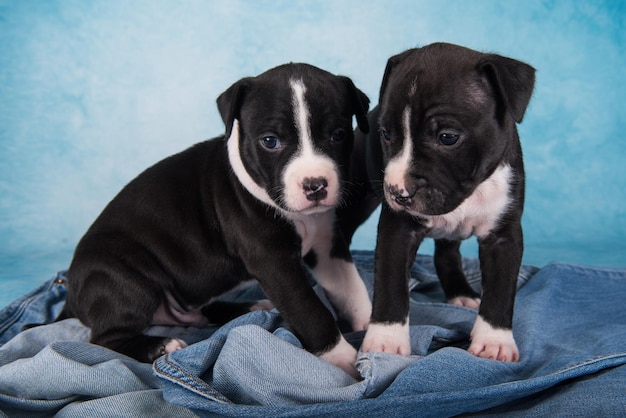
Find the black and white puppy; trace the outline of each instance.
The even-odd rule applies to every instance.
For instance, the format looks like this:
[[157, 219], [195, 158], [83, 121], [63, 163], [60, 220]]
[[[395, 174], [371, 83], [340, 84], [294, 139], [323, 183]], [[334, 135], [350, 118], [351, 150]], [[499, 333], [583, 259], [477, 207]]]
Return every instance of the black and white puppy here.
[[371, 304], [365, 287], [351, 259], [347, 242], [335, 219], [335, 209], [344, 202], [344, 187], [353, 141], [353, 115], [362, 131], [368, 131], [367, 113], [369, 100], [347, 77], [337, 76], [307, 64], [286, 64], [255, 77], [241, 79], [217, 98], [217, 105], [226, 127], [226, 135], [201, 143], [151, 166], [132, 181], [109, 203], [78, 244], [68, 274], [69, 290], [66, 307], [60, 318], [77, 317], [92, 330], [91, 341], [148, 363], [158, 356], [186, 346], [184, 341], [143, 335], [151, 323], [203, 326], [251, 309], [250, 305], [233, 307], [236, 312], [226, 312], [223, 302], [216, 304], [218, 297], [251, 277], [257, 279], [267, 295], [309, 351], [353, 374], [356, 351], [342, 336], [333, 317], [313, 291], [307, 279], [305, 261], [339, 313], [356, 330], [366, 329], [371, 313]]
[[[523, 244], [521, 221], [524, 199], [524, 168], [516, 123], [521, 122], [533, 91], [535, 70], [527, 64], [498, 55], [482, 53], [455, 45], [438, 43], [404, 52], [389, 59], [382, 82], [379, 104], [370, 114], [370, 124], [375, 125], [361, 152], [366, 155], [368, 181], [384, 196], [379, 223], [375, 259], [375, 286], [372, 318], [363, 343], [363, 350], [410, 354], [407, 278], [418, 247], [425, 237], [435, 238], [435, 267], [447, 299], [453, 304], [480, 309], [472, 331], [469, 352], [480, 357], [509, 361], [517, 361], [520, 356], [511, 330], [517, 277], [522, 260]], [[482, 277], [482, 296], [472, 289], [463, 274], [459, 249], [460, 241], [472, 236], [477, 236]]]

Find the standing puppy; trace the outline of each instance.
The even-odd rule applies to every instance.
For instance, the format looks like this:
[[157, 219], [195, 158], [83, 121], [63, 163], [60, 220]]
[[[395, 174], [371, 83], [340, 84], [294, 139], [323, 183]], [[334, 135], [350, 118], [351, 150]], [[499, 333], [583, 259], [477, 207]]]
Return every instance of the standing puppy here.
[[[524, 198], [524, 168], [516, 123], [521, 122], [534, 86], [534, 69], [527, 64], [497, 55], [482, 53], [454, 45], [437, 43], [422, 48], [409, 50], [389, 59], [382, 82], [379, 105], [370, 115], [370, 121], [377, 126], [377, 135], [369, 135], [367, 146], [367, 172], [371, 184], [381, 186], [384, 197], [379, 223], [375, 259], [375, 283], [373, 313], [362, 350], [410, 354], [408, 319], [409, 301], [407, 282], [410, 267], [420, 244], [425, 237], [435, 238], [435, 267], [447, 299], [453, 304], [480, 309], [471, 334], [470, 352], [480, 357], [517, 362], [519, 353], [511, 331], [517, 277], [522, 260], [523, 244], [521, 221]], [[461, 241], [473, 235], [478, 239], [483, 292], [480, 296], [470, 287], [463, 273], [459, 249]]]
[[335, 224], [335, 208], [343, 203], [343, 185], [353, 143], [353, 114], [361, 130], [367, 131], [368, 98], [347, 79], [305, 64], [288, 64], [268, 71], [257, 77], [242, 79], [218, 97], [217, 104], [226, 127], [225, 136], [206, 141], [157, 163], [128, 184], [109, 204], [78, 243], [69, 271], [68, 303], [60, 318], [76, 316], [91, 329], [91, 341], [144, 361], [151, 361], [160, 355], [186, 346], [183, 341], [142, 335], [151, 324], [207, 325], [249, 310], [250, 306], [226, 306], [216, 299], [248, 278], [255, 278], [307, 349], [354, 375], [355, 349], [343, 338], [331, 313], [325, 308], [308, 283], [303, 257], [341, 316], [356, 330], [366, 329], [372, 310], [365, 286], [352, 262], [346, 240]]

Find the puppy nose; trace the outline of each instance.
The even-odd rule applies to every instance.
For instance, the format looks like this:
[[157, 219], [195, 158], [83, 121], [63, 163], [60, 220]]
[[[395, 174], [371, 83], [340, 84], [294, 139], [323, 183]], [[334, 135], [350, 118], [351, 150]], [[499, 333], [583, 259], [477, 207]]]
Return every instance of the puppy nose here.
[[326, 189], [328, 186], [328, 182], [326, 178], [322, 177], [316, 178], [305, 178], [302, 183], [302, 187], [307, 199], [311, 201], [318, 201], [324, 199], [327, 195]]
[[413, 196], [416, 194], [414, 193], [410, 193], [403, 189], [399, 189], [394, 186], [389, 186], [389, 192], [391, 196], [395, 201], [397, 203], [402, 206], [407, 206], [411, 205]]
[[404, 206], [408, 206], [410, 205], [412, 201], [412, 197], [408, 196], [394, 196], [394, 199], [399, 205]]

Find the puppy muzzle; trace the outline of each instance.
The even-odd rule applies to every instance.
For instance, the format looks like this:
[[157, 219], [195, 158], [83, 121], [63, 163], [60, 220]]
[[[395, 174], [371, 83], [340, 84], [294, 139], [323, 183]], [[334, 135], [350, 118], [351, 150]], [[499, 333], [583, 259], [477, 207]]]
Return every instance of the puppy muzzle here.
[[328, 185], [327, 179], [323, 177], [316, 178], [305, 178], [302, 183], [302, 188], [306, 196], [307, 200], [314, 202], [318, 202], [324, 200], [328, 195], [327, 189]]

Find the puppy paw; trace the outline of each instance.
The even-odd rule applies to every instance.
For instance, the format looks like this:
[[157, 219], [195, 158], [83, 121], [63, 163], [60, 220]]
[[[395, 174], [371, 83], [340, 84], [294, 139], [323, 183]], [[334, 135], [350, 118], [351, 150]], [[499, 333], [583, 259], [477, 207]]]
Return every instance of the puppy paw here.
[[481, 300], [480, 298], [473, 298], [465, 296], [459, 296], [449, 300], [449, 304], [450, 303], [457, 306], [470, 308], [473, 309], [478, 310], [480, 306]]
[[471, 343], [468, 352], [480, 358], [491, 359], [506, 362], [517, 362], [519, 359], [519, 352], [511, 330], [494, 328], [478, 315], [471, 334]]
[[340, 368], [354, 378], [358, 380], [360, 377], [355, 367], [357, 352], [355, 348], [347, 342], [342, 335], [339, 343], [329, 351], [322, 354], [318, 357]]
[[396, 323], [389, 324], [379, 323], [370, 324], [366, 333], [362, 346], [362, 351], [367, 352], [381, 352], [409, 356], [411, 352], [408, 319], [404, 324]]
[[248, 309], [252, 312], [259, 310], [266, 310], [268, 311], [274, 309], [274, 306], [271, 301], [267, 299], [263, 299], [258, 301]]
[[147, 337], [153, 341], [153, 345], [148, 349], [147, 353], [147, 358], [144, 360], [140, 357], [140, 361], [145, 361], [152, 362], [158, 358], [164, 355], [187, 347], [187, 343], [181, 339], [175, 338], [168, 338], [160, 339], [157, 337]]
[[163, 348], [163, 354], [167, 354], [184, 348], [187, 347], [187, 343], [184, 341], [180, 339], [176, 338], [169, 339], [165, 344]]

